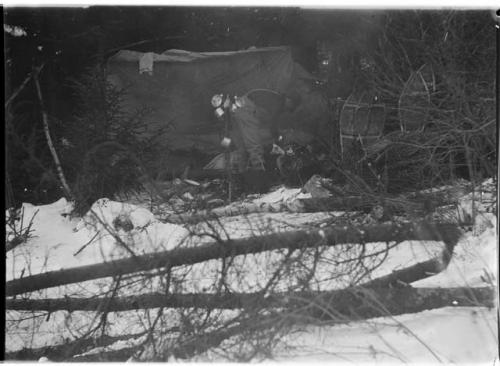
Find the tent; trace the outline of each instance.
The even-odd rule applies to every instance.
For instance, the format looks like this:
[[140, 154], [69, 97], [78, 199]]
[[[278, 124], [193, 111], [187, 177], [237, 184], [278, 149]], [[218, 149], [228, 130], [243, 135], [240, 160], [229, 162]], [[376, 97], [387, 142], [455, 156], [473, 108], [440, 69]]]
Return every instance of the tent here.
[[302, 103], [294, 112], [284, 116], [280, 124], [282, 128], [307, 132], [312, 136], [320, 134], [324, 137], [325, 126], [328, 122], [328, 106], [324, 98], [313, 86], [315, 81], [314, 77], [293, 61], [290, 47], [269, 47], [230, 52], [203, 52], [199, 53], [180, 50], [169, 50], [161, 54], [123, 50], [108, 59], [107, 66], [107, 78], [112, 85], [124, 91], [123, 106], [125, 111], [145, 109], [151, 111], [144, 116], [148, 129], [146, 133], [154, 135], [168, 127], [164, 140], [165, 147], [172, 151], [196, 151], [209, 155], [217, 154], [220, 150], [220, 127], [215, 122], [210, 101], [213, 94], [222, 92], [232, 95], [242, 95], [252, 89], [269, 89], [283, 93], [295, 93], [301, 97]]

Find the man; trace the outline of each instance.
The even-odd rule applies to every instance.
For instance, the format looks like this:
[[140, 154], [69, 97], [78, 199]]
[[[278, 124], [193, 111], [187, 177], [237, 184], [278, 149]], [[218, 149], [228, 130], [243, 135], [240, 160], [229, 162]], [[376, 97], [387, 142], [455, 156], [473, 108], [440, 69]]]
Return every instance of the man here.
[[295, 109], [300, 101], [299, 96], [287, 96], [268, 89], [254, 89], [240, 97], [236, 97], [232, 100], [228, 97], [224, 98], [220, 93], [212, 98], [212, 104], [216, 108], [216, 114], [220, 119], [229, 114], [231, 123], [230, 139], [226, 136], [222, 143], [226, 148], [228, 143], [234, 144], [240, 157], [238, 164], [238, 169], [248, 187], [261, 192], [266, 189], [272, 174], [266, 170], [266, 153], [270, 152], [274, 141], [278, 141], [279, 129], [278, 123], [280, 115], [286, 110], [291, 111]]

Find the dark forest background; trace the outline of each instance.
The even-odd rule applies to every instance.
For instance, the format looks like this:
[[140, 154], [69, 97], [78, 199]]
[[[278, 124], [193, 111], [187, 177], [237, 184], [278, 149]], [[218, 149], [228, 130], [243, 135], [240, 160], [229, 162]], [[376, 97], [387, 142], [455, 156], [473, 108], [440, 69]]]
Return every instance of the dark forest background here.
[[[397, 96], [411, 72], [428, 62], [432, 62], [442, 88], [435, 105], [449, 113], [436, 116], [439, 120], [454, 121], [457, 129], [489, 131], [472, 145], [485, 148], [472, 157], [478, 161], [489, 161], [489, 165], [478, 167], [477, 171], [484, 175], [496, 174], [495, 141], [495, 125], [490, 123], [494, 117], [495, 33], [494, 22], [489, 11], [397, 11], [306, 10], [297, 8], [254, 8], [232, 7], [203, 8], [177, 7], [118, 7], [40, 8], [4, 8], [4, 24], [23, 29], [26, 33], [18, 37], [4, 30], [5, 52], [5, 101], [10, 100], [5, 110], [6, 148], [6, 204], [18, 204], [22, 202], [47, 203], [62, 196], [53, 161], [44, 136], [40, 101], [32, 82], [22, 84], [36, 68], [43, 66], [39, 76], [55, 149], [60, 153], [63, 170], [67, 173], [70, 185], [76, 186], [85, 155], [92, 148], [91, 143], [84, 146], [73, 141], [92, 116], [89, 110], [103, 101], [93, 92], [92, 85], [109, 56], [121, 49], [160, 52], [173, 48], [194, 51], [220, 51], [283, 45], [291, 45], [295, 60], [312, 73], [318, 73], [321, 60], [318, 51], [318, 42], [327, 42], [336, 54], [336, 64], [330, 65], [326, 90], [329, 98], [345, 98], [355, 85], [361, 84], [374, 90], [387, 101], [397, 104]], [[361, 60], [368, 60], [370, 67], [363, 67]]]

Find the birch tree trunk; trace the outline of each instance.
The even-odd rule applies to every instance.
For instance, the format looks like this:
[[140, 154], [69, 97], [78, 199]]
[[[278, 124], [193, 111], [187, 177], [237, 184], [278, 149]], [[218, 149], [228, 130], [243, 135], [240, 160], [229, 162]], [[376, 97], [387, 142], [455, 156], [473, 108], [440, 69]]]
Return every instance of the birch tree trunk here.
[[33, 71], [33, 79], [35, 83], [36, 88], [38, 97], [41, 107], [42, 116], [45, 136], [46, 136], [47, 143], [54, 161], [59, 179], [62, 185], [64, 191], [67, 197], [72, 201], [74, 197], [65, 178], [59, 158], [54, 146], [50, 133], [47, 113], [45, 108], [38, 76], [42, 68], [39, 68]]

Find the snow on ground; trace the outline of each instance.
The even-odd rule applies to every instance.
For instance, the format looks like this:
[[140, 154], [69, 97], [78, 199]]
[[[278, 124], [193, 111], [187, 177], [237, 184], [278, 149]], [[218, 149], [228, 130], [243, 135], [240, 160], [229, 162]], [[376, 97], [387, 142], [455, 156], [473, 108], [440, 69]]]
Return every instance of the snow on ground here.
[[[391, 317], [384, 317], [334, 326], [323, 325], [298, 326], [281, 339], [280, 343], [264, 361], [294, 362], [332, 362], [345, 364], [374, 363], [418, 363], [423, 362], [432, 364], [445, 363], [492, 363], [497, 358], [498, 346], [496, 327], [497, 318], [495, 309], [455, 307], [446, 307], [413, 314], [407, 314]], [[209, 351], [190, 360], [202, 362], [220, 362], [225, 360], [216, 351]], [[229, 347], [231, 340], [222, 342], [221, 347]], [[237, 349], [225, 348], [225, 353], [237, 352]]]
[[276, 189], [266, 194], [264, 194], [252, 200], [253, 203], [258, 204], [263, 204], [267, 203], [269, 204], [281, 202], [289, 202], [295, 199], [311, 198], [311, 194], [302, 192], [302, 188], [286, 188], [281, 186]]
[[458, 216], [463, 217], [467, 216], [474, 220], [474, 224], [472, 230], [464, 234], [460, 239], [455, 249], [454, 254], [447, 268], [442, 272], [432, 277], [413, 283], [414, 287], [459, 287], [463, 286], [478, 287], [491, 285], [496, 286], [496, 278], [498, 271], [498, 239], [497, 216], [492, 212], [494, 207], [492, 203], [496, 202], [494, 182], [489, 178], [474, 191], [460, 196], [458, 204]]
[[[96, 202], [75, 228], [76, 231], [87, 231], [89, 237], [97, 235], [96, 240], [99, 245], [89, 246], [93, 252], [92, 257], [97, 258], [101, 257], [106, 260], [111, 260], [130, 256], [129, 249], [137, 255], [173, 249], [185, 240], [189, 234], [187, 230], [180, 226], [168, 223], [160, 223], [149, 210], [129, 204], [116, 202], [105, 199], [101, 199]], [[117, 244], [116, 233], [124, 244]]]
[[98, 263], [124, 257], [130, 256], [111, 233], [115, 233], [136, 255], [148, 252], [162, 251], [172, 249], [181, 243], [189, 234], [187, 230], [181, 226], [167, 223], [161, 223], [155, 219], [152, 213], [145, 209], [133, 205], [116, 202], [105, 199], [98, 200], [83, 218], [71, 218], [69, 214], [73, 206], [63, 198], [52, 204], [41, 206], [34, 206], [30, 204], [23, 204], [24, 212], [24, 223], [37, 213], [33, 221], [33, 228], [32, 237], [24, 244], [7, 253], [6, 263], [7, 267], [7, 280], [44, 272]]
[[[72, 219], [67, 214], [72, 206], [63, 199], [51, 205], [39, 206], [25, 205], [25, 216], [30, 217], [38, 209], [34, 222], [33, 239], [7, 253], [7, 280], [27, 275], [97, 263], [130, 256], [126, 249], [117, 242], [116, 235], [135, 254], [151, 253], [172, 249], [179, 245], [194, 245], [213, 240], [211, 236], [190, 237], [190, 233], [209, 233], [224, 239], [234, 239], [277, 232], [304, 229], [331, 219], [343, 213], [263, 213], [221, 218], [218, 222], [204, 223], [187, 228], [177, 225], [157, 221], [149, 210], [132, 205], [103, 199], [97, 201], [82, 219]], [[248, 256], [235, 258], [235, 266], [239, 273], [229, 273], [230, 278], [235, 275], [233, 291], [249, 291], [263, 288], [275, 269], [275, 263], [283, 257], [274, 251]], [[315, 277], [318, 290], [341, 288], [350, 284], [350, 268], [335, 263], [352, 257], [353, 245], [339, 245], [325, 250]], [[392, 271], [430, 258], [442, 249], [442, 244], [433, 242], [420, 243], [414, 242], [404, 242], [391, 249], [383, 264], [373, 272], [373, 276], [385, 275]], [[182, 287], [186, 291], [207, 291], [220, 269], [218, 259], [193, 266]], [[367, 253], [384, 251], [386, 243], [371, 243], [366, 245]], [[65, 290], [57, 291], [47, 290], [57, 296], [62, 296]], [[102, 286], [109, 281], [98, 280], [98, 285]], [[292, 284], [283, 284], [283, 289]]]
[[[71, 204], [62, 199], [52, 204], [43, 206], [24, 205], [24, 226], [34, 214], [32, 237], [25, 243], [8, 252], [6, 257], [7, 281], [32, 274], [102, 262], [129, 256], [128, 249], [138, 254], [169, 250], [181, 245], [197, 245], [212, 239], [192, 236], [193, 233], [208, 232], [233, 239], [262, 234], [321, 226], [340, 218], [344, 213], [263, 213], [221, 218], [218, 222], [184, 226], [159, 222], [149, 210], [135, 205], [103, 199], [97, 201], [83, 218], [72, 218], [69, 214], [72, 208]], [[301, 346], [293, 351], [279, 350], [276, 358], [281, 361], [333, 360], [338, 361], [388, 361], [400, 358], [413, 362], [437, 360], [433, 353], [446, 362], [490, 361], [497, 343], [494, 311], [483, 309], [446, 308], [378, 320], [374, 323], [364, 322], [326, 327], [309, 327], [302, 332], [287, 337], [287, 344]], [[496, 283], [497, 233], [496, 216], [487, 210], [485, 205], [476, 204], [477, 211], [475, 230], [465, 233], [458, 244], [448, 268], [438, 275], [416, 282], [414, 286], [429, 287], [482, 286]], [[59, 343], [82, 334], [96, 321], [93, 313], [75, 312], [71, 314], [56, 312], [47, 320], [44, 313], [39, 318], [16, 322], [23, 312], [7, 312], [6, 350], [11, 351], [27, 346], [36, 347]], [[228, 283], [232, 291], [254, 291], [262, 288], [275, 270], [276, 263], [283, 255], [276, 251], [254, 255], [236, 257], [233, 267], [239, 270], [228, 273]], [[349, 266], [343, 268], [341, 262], [352, 256], [353, 245], [341, 245], [326, 249], [312, 282], [314, 289], [331, 289], [345, 287], [352, 279]], [[380, 266], [373, 271], [371, 279], [432, 257], [444, 248], [442, 243], [406, 241], [392, 248]], [[192, 266], [180, 288], [184, 291], [211, 291], [220, 268], [220, 261], [215, 260]], [[33, 296], [83, 296], [110, 285], [110, 281], [102, 279], [88, 283], [51, 289]], [[141, 312], [115, 313], [108, 323], [116, 325], [113, 331], [118, 334], [125, 329], [129, 330], [141, 323]], [[289, 203], [302, 194], [299, 190], [279, 189], [273, 192], [254, 198], [253, 203]], [[471, 214], [472, 197], [469, 193], [462, 198], [460, 205], [462, 211]], [[366, 254], [385, 250], [386, 243], [369, 243]], [[296, 284], [298, 276], [280, 284], [285, 289]], [[129, 287], [127, 291], [154, 291], [154, 283], [148, 288]], [[422, 343], [433, 345], [436, 349], [430, 352]], [[397, 352], [388, 348], [388, 344], [396, 344]], [[69, 329], [80, 329], [82, 333], [72, 334]], [[478, 356], [473, 352], [483, 349]], [[394, 319], [406, 326], [397, 325]], [[180, 268], [177, 273], [187, 270]]]
[[[6, 258], [6, 279], [8, 280], [42, 272], [61, 268], [64, 262], [64, 266], [72, 265], [76, 266], [83, 263], [72, 255], [81, 246], [90, 239], [85, 232], [75, 233], [73, 229], [76, 223], [68, 217], [72, 207], [63, 198], [52, 204], [41, 206], [35, 206], [27, 203], [23, 203], [24, 223], [28, 222], [34, 215], [32, 237], [25, 243], [8, 252]], [[88, 258], [88, 262], [96, 259]], [[7, 237], [9, 234], [9, 228], [7, 228]]]
[[491, 285], [496, 286], [496, 275], [498, 271], [497, 240], [497, 228], [496, 217], [492, 214], [484, 214], [489, 216], [488, 226], [481, 234], [476, 235], [472, 232], [468, 232], [461, 238], [454, 251], [454, 254], [447, 268], [442, 272], [436, 275], [412, 284], [415, 287], [479, 287]]

